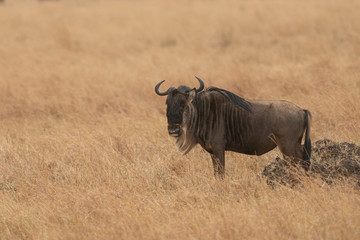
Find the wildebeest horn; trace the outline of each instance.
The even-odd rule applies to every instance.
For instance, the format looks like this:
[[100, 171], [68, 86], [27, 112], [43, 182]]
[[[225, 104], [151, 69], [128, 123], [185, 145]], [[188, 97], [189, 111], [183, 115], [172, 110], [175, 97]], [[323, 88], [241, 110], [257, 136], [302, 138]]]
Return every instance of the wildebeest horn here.
[[200, 87], [196, 89], [196, 92], [199, 92], [203, 90], [204, 88], [204, 83], [199, 77], [195, 76], [195, 78], [199, 81], [200, 85]]
[[164, 80], [160, 82], [155, 86], [155, 90], [156, 94], [161, 95], [159, 96], [164, 96], [169, 94], [170, 90], [172, 90], [173, 87], [170, 87], [167, 91], [163, 92], [160, 92], [159, 89], [160, 85], [166, 80]]

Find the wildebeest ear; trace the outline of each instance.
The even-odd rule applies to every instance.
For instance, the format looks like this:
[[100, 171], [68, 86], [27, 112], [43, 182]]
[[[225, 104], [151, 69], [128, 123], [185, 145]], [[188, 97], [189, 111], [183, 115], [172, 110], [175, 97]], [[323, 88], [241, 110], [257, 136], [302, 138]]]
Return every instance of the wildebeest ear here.
[[194, 88], [188, 92], [188, 94], [187, 101], [190, 102], [193, 100], [196, 95], [196, 88]]

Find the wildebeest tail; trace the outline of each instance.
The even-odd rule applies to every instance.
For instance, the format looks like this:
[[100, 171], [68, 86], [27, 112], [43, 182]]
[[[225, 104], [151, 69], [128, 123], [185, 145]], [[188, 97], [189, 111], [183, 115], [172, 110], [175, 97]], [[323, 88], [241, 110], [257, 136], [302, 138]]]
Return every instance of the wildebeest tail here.
[[304, 167], [307, 171], [308, 170], [310, 166], [311, 150], [311, 144], [310, 133], [311, 119], [311, 115], [309, 111], [308, 110], [304, 110], [305, 114], [305, 137], [303, 153]]

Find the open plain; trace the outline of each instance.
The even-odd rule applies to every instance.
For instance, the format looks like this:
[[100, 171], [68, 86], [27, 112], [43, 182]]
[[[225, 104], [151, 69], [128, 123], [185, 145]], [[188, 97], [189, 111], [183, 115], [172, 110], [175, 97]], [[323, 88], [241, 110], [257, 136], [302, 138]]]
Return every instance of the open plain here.
[[199, 85], [193, 75], [201, 77], [207, 86], [221, 87], [249, 99], [285, 99], [310, 110], [312, 114], [311, 136], [313, 141], [324, 138], [360, 144], [360, 0], [318, 0], [222, 1], [218, 0], [170, 1], [61, 0], [55, 1], [10, 0], [0, 3], [0, 239], [360, 239], [360, 190], [343, 181], [328, 186], [319, 178], [303, 178], [303, 187], [294, 189], [284, 186], [273, 189], [269, 187], [261, 173], [265, 165], [281, 154], [278, 149], [259, 157], [227, 152], [226, 177], [223, 181], [214, 179], [211, 160], [208, 154], [198, 146], [185, 156], [180, 153], [167, 133], [165, 98], [154, 94], [154, 84], [166, 78], [163, 88], [185, 84], [192, 87]]

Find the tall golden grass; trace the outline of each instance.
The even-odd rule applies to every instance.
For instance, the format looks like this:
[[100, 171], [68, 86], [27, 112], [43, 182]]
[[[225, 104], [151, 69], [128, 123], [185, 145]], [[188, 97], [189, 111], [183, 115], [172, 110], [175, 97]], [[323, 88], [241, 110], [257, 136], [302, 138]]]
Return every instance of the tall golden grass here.
[[53, 2], [12, 0], [0, 4], [0, 239], [360, 239], [360, 200], [359, 191], [341, 182], [330, 187], [315, 179], [304, 179], [304, 186], [298, 190], [282, 187], [271, 190], [261, 176], [262, 168], [280, 154], [278, 149], [260, 157], [227, 153], [226, 179], [222, 181], [214, 179], [209, 155], [198, 146], [185, 156], [178, 152], [173, 141], [167, 134], [164, 98], [155, 95], [153, 88], [158, 81], [166, 79], [163, 88], [182, 84], [197, 86], [194, 75], [201, 77], [206, 84], [225, 88], [248, 99], [286, 99], [310, 110], [313, 116], [312, 140], [326, 138], [360, 144], [360, 71], [360, 2], [335, 0], [303, 1], [272, 0], [268, 1], [109, 1], [62, 0]]

